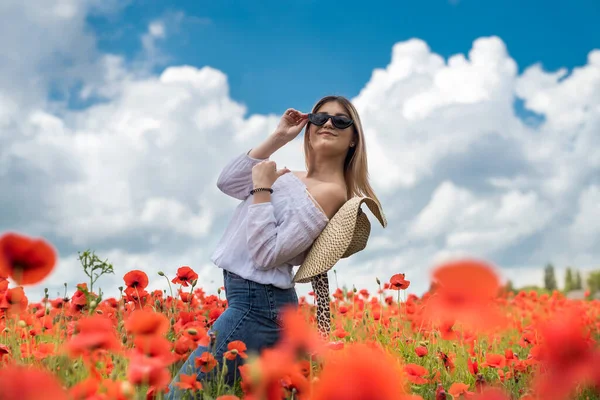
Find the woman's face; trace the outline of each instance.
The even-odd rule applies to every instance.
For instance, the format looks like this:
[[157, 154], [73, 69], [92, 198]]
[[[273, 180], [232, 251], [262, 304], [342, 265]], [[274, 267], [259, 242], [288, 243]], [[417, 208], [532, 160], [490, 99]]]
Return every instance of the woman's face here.
[[[353, 125], [343, 129], [338, 128], [333, 124], [330, 117], [321, 127], [311, 123], [309, 129], [309, 139], [311, 146], [314, 150], [322, 153], [334, 155], [339, 154], [346, 154], [349, 148], [354, 141], [353, 135], [354, 129]], [[322, 105], [314, 114], [324, 113], [333, 116], [339, 115], [351, 119], [349, 114], [342, 105], [335, 101], [331, 101]]]

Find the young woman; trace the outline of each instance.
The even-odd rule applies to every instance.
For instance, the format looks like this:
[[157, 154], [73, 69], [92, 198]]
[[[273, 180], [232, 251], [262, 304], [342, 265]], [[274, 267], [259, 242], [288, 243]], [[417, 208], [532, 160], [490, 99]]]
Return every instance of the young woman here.
[[[312, 244], [338, 210], [349, 198], [359, 195], [368, 196], [379, 202], [368, 181], [368, 169], [364, 136], [358, 113], [350, 101], [340, 96], [327, 96], [318, 101], [309, 115], [290, 108], [284, 114], [274, 132], [260, 145], [234, 158], [225, 166], [218, 179], [217, 185], [222, 192], [241, 201], [211, 259], [223, 272], [228, 307], [214, 323], [211, 329], [215, 336], [213, 348], [199, 347], [190, 356], [169, 386], [169, 399], [176, 399], [179, 391], [175, 384], [181, 374], [196, 374], [199, 381], [205, 376], [195, 365], [195, 359], [210, 350], [220, 364], [229, 342], [237, 340], [243, 341], [250, 352], [258, 352], [277, 343], [282, 326], [278, 318], [279, 311], [286, 306], [298, 306], [298, 301], [293, 282], [293, 267], [301, 264]], [[306, 172], [293, 172], [285, 168], [280, 169], [268, 158], [283, 146], [293, 140], [306, 125], [304, 144]], [[227, 383], [231, 384], [239, 374], [233, 362], [228, 361]]]

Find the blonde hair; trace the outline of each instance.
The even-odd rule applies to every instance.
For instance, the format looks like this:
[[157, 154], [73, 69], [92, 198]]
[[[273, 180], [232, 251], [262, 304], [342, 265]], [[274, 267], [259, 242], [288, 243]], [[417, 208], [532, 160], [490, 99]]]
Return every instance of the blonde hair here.
[[[349, 199], [356, 196], [366, 196], [371, 198], [377, 202], [381, 208], [381, 204], [369, 182], [368, 166], [365, 140], [362, 126], [358, 112], [352, 103], [346, 97], [330, 95], [322, 98], [313, 106], [312, 113], [317, 112], [320, 107], [329, 102], [335, 101], [345, 108], [351, 118], [354, 122], [352, 126], [355, 146], [349, 148], [344, 163], [344, 175], [347, 188], [347, 195]], [[309, 121], [305, 128], [304, 143], [305, 161], [307, 170], [310, 170], [310, 155], [311, 151], [308, 132], [310, 125]]]

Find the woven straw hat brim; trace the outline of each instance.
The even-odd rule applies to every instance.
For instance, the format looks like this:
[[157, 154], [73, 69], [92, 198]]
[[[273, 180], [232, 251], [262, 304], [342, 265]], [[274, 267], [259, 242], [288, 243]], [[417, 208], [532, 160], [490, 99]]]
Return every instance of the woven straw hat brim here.
[[332, 218], [313, 244], [304, 261], [294, 276], [293, 281], [297, 283], [308, 283], [313, 277], [330, 270], [339, 259], [349, 257], [365, 248], [371, 231], [371, 226], [368, 218], [360, 207], [364, 202], [379, 221], [384, 228], [388, 225], [384, 215], [377, 202], [368, 197], [354, 197], [345, 203]]

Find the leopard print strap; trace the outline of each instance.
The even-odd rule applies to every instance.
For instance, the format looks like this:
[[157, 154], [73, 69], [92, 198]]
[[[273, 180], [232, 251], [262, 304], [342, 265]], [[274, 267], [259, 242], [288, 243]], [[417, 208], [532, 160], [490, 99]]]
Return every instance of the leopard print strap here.
[[326, 272], [316, 276], [310, 281], [317, 300], [317, 310], [316, 314], [317, 320], [317, 325], [319, 332], [323, 338], [328, 339], [331, 330], [330, 315], [330, 308], [329, 285], [327, 272]]

